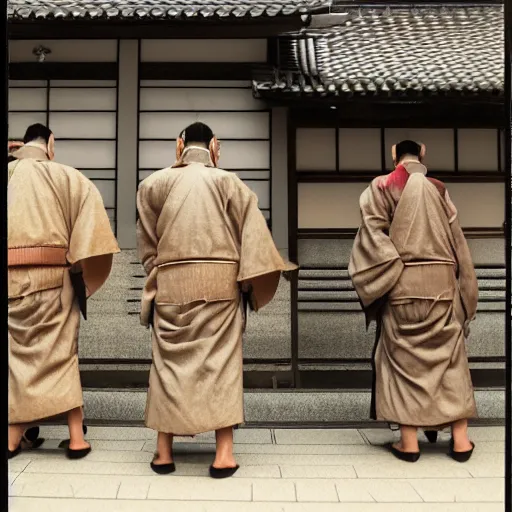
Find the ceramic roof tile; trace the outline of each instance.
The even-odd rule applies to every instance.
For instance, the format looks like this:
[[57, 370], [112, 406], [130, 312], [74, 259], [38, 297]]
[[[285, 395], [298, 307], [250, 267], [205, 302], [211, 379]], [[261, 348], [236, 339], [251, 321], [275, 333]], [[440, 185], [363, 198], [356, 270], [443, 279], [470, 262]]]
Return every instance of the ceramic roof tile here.
[[372, 9], [361, 12], [348, 11], [340, 24], [326, 29], [310, 31], [298, 38], [283, 38], [280, 43], [281, 67], [267, 71], [266, 77], [259, 72], [254, 81], [255, 93], [260, 96], [280, 94], [339, 96], [381, 95], [388, 96], [413, 95], [485, 94], [501, 96], [504, 92], [504, 16], [502, 6], [451, 7]]
[[204, 17], [248, 17], [297, 15], [309, 13], [330, 6], [330, 0], [109, 0], [8, 0], [8, 18], [17, 20], [30, 19], [106, 19], [112, 18], [123, 19], [158, 19]]

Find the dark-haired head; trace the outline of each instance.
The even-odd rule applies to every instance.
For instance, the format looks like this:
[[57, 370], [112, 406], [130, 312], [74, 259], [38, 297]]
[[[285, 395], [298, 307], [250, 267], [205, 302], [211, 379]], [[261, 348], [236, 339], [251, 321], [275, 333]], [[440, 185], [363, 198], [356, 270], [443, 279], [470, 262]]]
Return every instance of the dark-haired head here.
[[47, 127], [39, 123], [37, 123], [28, 127], [23, 139], [24, 145], [28, 144], [32, 145], [37, 146], [44, 150], [47, 155], [52, 160], [54, 156], [54, 136], [52, 131]]
[[417, 159], [420, 161], [423, 159], [425, 152], [425, 146], [414, 141], [410, 140], [404, 140], [393, 146], [392, 150], [392, 154], [393, 160], [395, 165], [399, 164], [403, 159], [407, 157]]
[[196, 145], [200, 144], [208, 147], [211, 141], [214, 137], [213, 131], [205, 123], [197, 122], [190, 125], [181, 132], [180, 137], [184, 140], [185, 147], [189, 145]]
[[179, 162], [184, 152], [187, 147], [196, 146], [208, 149], [212, 161], [215, 167], [217, 165], [220, 154], [218, 142], [211, 128], [205, 124], [200, 122], [195, 122], [183, 130], [180, 134], [177, 140], [176, 156]]

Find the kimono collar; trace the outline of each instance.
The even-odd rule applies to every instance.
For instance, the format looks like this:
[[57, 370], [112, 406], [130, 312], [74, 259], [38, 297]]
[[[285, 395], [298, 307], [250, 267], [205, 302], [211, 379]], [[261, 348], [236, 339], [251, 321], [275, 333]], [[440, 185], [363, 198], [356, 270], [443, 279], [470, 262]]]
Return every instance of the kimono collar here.
[[188, 148], [186, 147], [181, 157], [181, 159], [174, 164], [173, 167], [182, 167], [187, 166], [193, 164], [200, 164], [204, 165], [208, 167], [214, 167], [213, 163], [210, 156], [210, 152], [206, 148], [202, 148], [194, 146], [189, 146]]
[[424, 175], [428, 174], [427, 173], [427, 169], [422, 163], [417, 160], [403, 160], [400, 165], [405, 168], [406, 171], [410, 174], [418, 173], [422, 173]]
[[40, 161], [48, 161], [49, 158], [45, 151], [38, 147], [25, 145], [16, 151], [12, 153], [12, 156], [17, 159], [32, 159]]

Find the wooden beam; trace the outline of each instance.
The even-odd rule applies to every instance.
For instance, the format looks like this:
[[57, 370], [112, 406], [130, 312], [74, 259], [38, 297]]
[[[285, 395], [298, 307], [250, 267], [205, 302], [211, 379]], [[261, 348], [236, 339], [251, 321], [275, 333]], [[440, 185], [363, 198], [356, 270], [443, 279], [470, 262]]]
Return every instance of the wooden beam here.
[[96, 20], [92, 21], [80, 20], [12, 20], [8, 22], [8, 28], [9, 39], [110, 39], [114, 38], [143, 39], [243, 39], [274, 37], [286, 32], [299, 31], [304, 25], [300, 16], [279, 16], [277, 17], [262, 17], [250, 19], [238, 18], [232, 18], [216, 20], [196, 18], [192, 20], [149, 20], [145, 21], [133, 20]]
[[[369, 182], [379, 175], [385, 173], [373, 172], [334, 172], [324, 173], [315, 171], [313, 172], [304, 172], [298, 171], [296, 180], [300, 183], [330, 183]], [[496, 171], [466, 172], [443, 172], [429, 171], [429, 176], [433, 177], [447, 183], [505, 183], [505, 173]]]
[[505, 0], [423, 0], [419, 1], [405, 0], [333, 0], [331, 12], [338, 13], [340, 9], [365, 7], [374, 8], [399, 7], [421, 8], [434, 6], [439, 7], [465, 7], [492, 6], [503, 5]]
[[450, 99], [430, 99], [402, 102], [391, 99], [376, 101], [368, 98], [356, 99], [347, 99], [334, 105], [327, 97], [320, 101], [308, 102], [306, 98], [300, 104], [299, 108], [296, 103], [291, 103], [290, 115], [296, 125], [302, 127], [380, 127], [390, 128], [394, 127], [471, 128], [505, 128], [505, 112], [504, 98], [489, 100], [484, 97], [470, 102], [460, 98], [454, 97]]
[[204, 63], [162, 62], [141, 62], [139, 70], [139, 75], [141, 80], [247, 80], [251, 80], [253, 67], [259, 64], [245, 63], [218, 63], [208, 62]]
[[15, 80], [69, 80], [73, 79], [80, 80], [117, 80], [118, 72], [118, 67], [117, 63], [92, 62], [82, 63], [58, 63], [46, 62], [42, 63], [36, 62], [24, 62], [22, 63], [11, 63], [8, 67], [8, 74], [10, 79]]

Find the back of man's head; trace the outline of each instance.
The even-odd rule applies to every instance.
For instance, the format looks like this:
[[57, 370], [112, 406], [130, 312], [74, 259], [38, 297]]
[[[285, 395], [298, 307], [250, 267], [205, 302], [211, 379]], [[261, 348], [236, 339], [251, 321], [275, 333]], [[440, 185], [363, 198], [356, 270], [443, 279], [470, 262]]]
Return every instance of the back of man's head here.
[[183, 141], [186, 146], [195, 144], [199, 144], [208, 147], [211, 141], [214, 137], [213, 131], [205, 124], [200, 122], [197, 122], [190, 125], [181, 132], [180, 137]]
[[420, 144], [411, 140], [405, 140], [398, 143], [395, 147], [395, 162], [398, 163], [406, 156], [411, 156], [416, 158], [421, 159], [422, 147]]
[[23, 139], [23, 143], [26, 144], [30, 142], [40, 142], [46, 144], [48, 144], [52, 135], [52, 131], [47, 127], [39, 123], [37, 123], [28, 127], [28, 128]]

